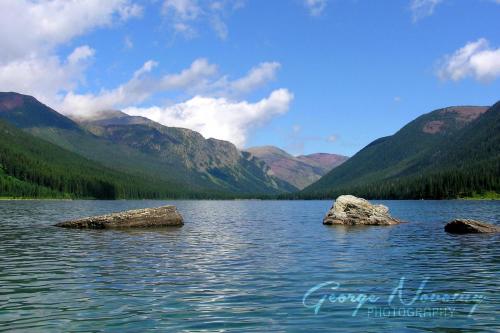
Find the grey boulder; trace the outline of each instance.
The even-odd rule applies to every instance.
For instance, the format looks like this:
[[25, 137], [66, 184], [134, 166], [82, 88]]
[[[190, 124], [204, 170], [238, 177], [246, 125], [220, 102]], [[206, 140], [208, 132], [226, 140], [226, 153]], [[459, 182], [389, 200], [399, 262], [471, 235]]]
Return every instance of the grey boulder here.
[[334, 204], [323, 220], [323, 224], [328, 225], [392, 225], [401, 223], [400, 221], [390, 216], [388, 207], [381, 205], [373, 205], [367, 200], [350, 195], [342, 195], [335, 200]]
[[478, 221], [469, 219], [455, 219], [445, 225], [445, 231], [449, 233], [459, 234], [476, 233], [492, 233], [499, 232], [500, 228], [497, 226]]
[[165, 227], [172, 226], [180, 226], [184, 225], [182, 216], [180, 215], [175, 206], [162, 206], [162, 207], [131, 210], [122, 212], [99, 216], [88, 217], [80, 219], [58, 223], [55, 225], [59, 227], [83, 229], [108, 229], [131, 228]]

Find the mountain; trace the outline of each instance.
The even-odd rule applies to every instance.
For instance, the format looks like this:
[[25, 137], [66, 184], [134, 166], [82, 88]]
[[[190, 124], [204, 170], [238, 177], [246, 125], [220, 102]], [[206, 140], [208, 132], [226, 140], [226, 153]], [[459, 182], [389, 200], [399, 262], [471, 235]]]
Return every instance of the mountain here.
[[291, 184], [297, 188], [302, 189], [316, 181], [331, 170], [346, 161], [348, 157], [340, 155], [322, 153], [298, 156], [293, 156], [283, 150], [273, 146], [264, 146], [262, 147], [253, 147], [246, 150], [250, 153], [266, 163], [270, 168], [274, 176], [282, 180]]
[[80, 124], [95, 135], [117, 144], [124, 144], [141, 152], [173, 166], [175, 170], [185, 170], [200, 176], [200, 182], [205, 182], [207, 187], [216, 187], [233, 192], [262, 193], [277, 193], [281, 191], [293, 191], [297, 189], [285, 182], [271, 176], [269, 168], [263, 163], [247, 152], [241, 152], [230, 142], [210, 138], [206, 139], [199, 133], [188, 129], [171, 127], [167, 127], [143, 117], [131, 116], [119, 111], [104, 112], [95, 119], [83, 121]]
[[191, 195], [180, 190], [173, 190], [175, 184], [144, 179], [139, 177], [109, 169], [100, 164], [33, 136], [11, 125], [5, 121], [0, 120], [0, 197], [75, 198], [116, 199], [127, 198], [144, 198], [183, 197]]
[[232, 143], [213, 139], [204, 139], [199, 133], [185, 129], [166, 127], [142, 117], [132, 117], [118, 111], [103, 112], [95, 119], [78, 123], [60, 114], [31, 97], [15, 93], [0, 93], [0, 117], [12, 124], [35, 136], [116, 171], [171, 184], [172, 192], [181, 191], [187, 193], [217, 193], [221, 195], [238, 195], [275, 194], [296, 189], [292, 186], [272, 176], [270, 170], [264, 163], [248, 153], [239, 151]]
[[378, 139], [368, 145], [342, 165], [327, 174], [317, 182], [304, 189], [300, 196], [305, 197], [331, 197], [343, 193], [350, 193], [372, 198], [453, 198], [473, 195], [490, 191], [500, 193], [500, 102], [491, 107], [473, 106], [462, 106], [439, 109], [419, 117], [405, 126], [394, 135]]
[[79, 131], [79, 128], [77, 124], [36, 100], [34, 97], [11, 92], [0, 92], [0, 117], [10, 123], [14, 124], [20, 128], [29, 128], [35, 125], [38, 127], [54, 127], [63, 129]]

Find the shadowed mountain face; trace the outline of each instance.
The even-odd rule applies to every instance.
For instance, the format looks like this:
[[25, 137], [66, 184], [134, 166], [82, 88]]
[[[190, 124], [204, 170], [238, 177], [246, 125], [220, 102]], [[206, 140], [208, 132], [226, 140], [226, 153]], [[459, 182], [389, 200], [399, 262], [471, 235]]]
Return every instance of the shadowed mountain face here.
[[355, 193], [369, 197], [422, 198], [444, 198], [466, 195], [476, 191], [497, 191], [499, 176], [498, 164], [500, 159], [500, 103], [490, 108], [479, 106], [463, 106], [440, 109], [421, 116], [405, 126], [394, 135], [378, 139], [368, 145], [351, 158], [346, 163], [330, 172], [317, 182], [303, 190], [304, 195], [334, 196], [344, 192]]
[[325, 174], [334, 168], [346, 161], [349, 157], [334, 154], [318, 153], [317, 154], [305, 155], [295, 157], [276, 147], [270, 146], [258, 147], [246, 149], [250, 153], [266, 163], [270, 167], [273, 174], [278, 178], [291, 184], [300, 189], [302, 189], [321, 178]]
[[71, 130], [79, 130], [78, 125], [74, 122], [41, 103], [33, 97], [10, 92], [0, 92], [0, 117], [19, 128], [42, 127], [50, 127], [61, 128]]
[[204, 139], [199, 133], [186, 129], [166, 127], [142, 117], [132, 117], [118, 111], [103, 112], [92, 120], [76, 122], [47, 107], [32, 97], [13, 93], [3, 93], [0, 97], [0, 117], [34, 135], [87, 158], [98, 162], [111, 169], [169, 182], [178, 187], [182, 187], [184, 191], [206, 193], [261, 194], [273, 194], [295, 190], [294, 187], [270, 175], [270, 170], [266, 165], [248, 153], [240, 152], [232, 143], [211, 139]]

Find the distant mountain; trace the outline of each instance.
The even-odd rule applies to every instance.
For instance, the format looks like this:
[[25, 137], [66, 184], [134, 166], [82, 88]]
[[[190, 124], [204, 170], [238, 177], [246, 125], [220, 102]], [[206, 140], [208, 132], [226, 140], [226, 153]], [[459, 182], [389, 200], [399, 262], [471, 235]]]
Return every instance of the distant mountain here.
[[0, 93], [0, 117], [31, 134], [100, 164], [115, 171], [168, 183], [172, 192], [197, 193], [217, 193], [221, 195], [240, 195], [273, 194], [296, 190], [294, 187], [270, 175], [270, 170], [264, 163], [247, 153], [238, 151], [234, 145], [228, 142], [211, 139], [206, 140], [199, 133], [185, 129], [166, 127], [142, 117], [132, 117], [118, 111], [104, 112], [90, 122], [80, 120], [80, 124], [60, 114], [39, 102], [32, 97], [14, 93]]
[[291, 184], [297, 188], [302, 189], [316, 181], [331, 170], [346, 161], [349, 157], [333, 154], [319, 153], [315, 154], [298, 156], [293, 156], [283, 150], [273, 146], [265, 146], [261, 147], [253, 147], [246, 150], [250, 153], [266, 163], [270, 168], [273, 174], [278, 178]]
[[304, 189], [300, 196], [305, 197], [333, 197], [342, 193], [350, 193], [372, 198], [450, 198], [469, 196], [488, 191], [500, 193], [500, 102], [491, 107], [471, 106], [448, 107], [423, 115], [406, 125], [394, 135], [378, 139], [368, 145], [342, 165], [327, 174], [317, 182]]

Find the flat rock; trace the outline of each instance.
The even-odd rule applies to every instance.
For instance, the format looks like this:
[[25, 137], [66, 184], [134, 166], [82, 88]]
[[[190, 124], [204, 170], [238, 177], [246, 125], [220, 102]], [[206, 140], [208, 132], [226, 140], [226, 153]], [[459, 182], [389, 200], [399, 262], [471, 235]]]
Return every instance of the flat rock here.
[[58, 223], [55, 226], [67, 228], [88, 229], [107, 229], [130, 228], [145, 228], [156, 227], [179, 226], [183, 225], [183, 219], [177, 210], [175, 206], [163, 206], [156, 208], [149, 208], [125, 211], [106, 215], [89, 217], [75, 220]]
[[328, 225], [392, 225], [400, 223], [400, 221], [390, 216], [388, 207], [381, 205], [373, 205], [367, 200], [350, 195], [342, 195], [335, 200], [334, 204], [323, 220], [323, 224]]
[[446, 232], [458, 234], [477, 233], [491, 233], [500, 232], [500, 227], [483, 222], [469, 219], [456, 219], [446, 224], [444, 228]]

